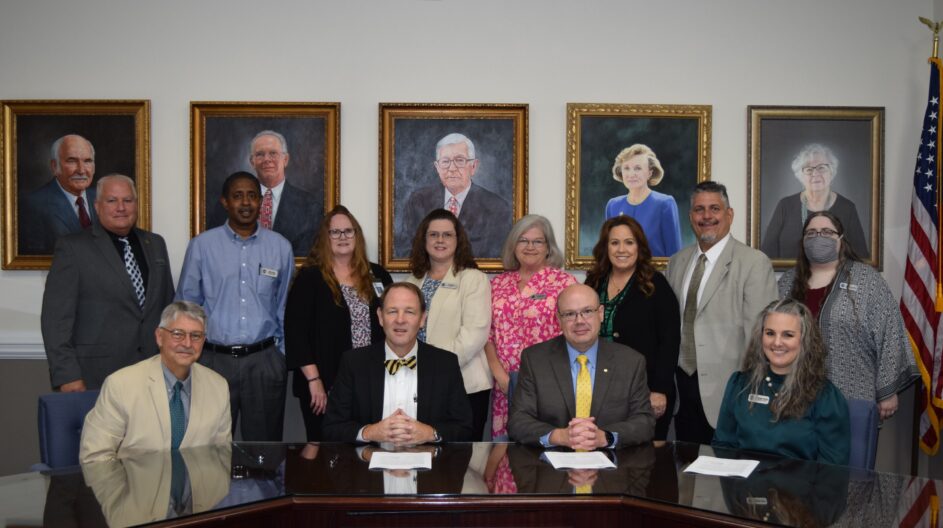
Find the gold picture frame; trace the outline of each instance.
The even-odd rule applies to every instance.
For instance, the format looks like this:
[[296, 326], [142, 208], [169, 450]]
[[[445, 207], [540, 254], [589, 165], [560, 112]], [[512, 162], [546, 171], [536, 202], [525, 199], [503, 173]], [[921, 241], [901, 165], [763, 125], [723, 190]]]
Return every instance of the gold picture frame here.
[[275, 131], [285, 137], [289, 159], [284, 171], [285, 183], [282, 199], [293, 199], [281, 203], [274, 219], [273, 228], [291, 242], [297, 266], [309, 252], [323, 215], [340, 202], [340, 102], [207, 102], [195, 101], [190, 103], [191, 147], [191, 204], [190, 231], [192, 236], [222, 224], [227, 219], [219, 201], [223, 181], [232, 173], [242, 171], [257, 174], [250, 160], [251, 142], [258, 132]]
[[459, 133], [471, 140], [475, 151], [468, 192], [458, 216], [468, 232], [479, 268], [486, 271], [502, 271], [500, 250], [513, 223], [527, 213], [528, 127], [528, 104], [380, 103], [379, 108], [379, 250], [381, 264], [391, 271], [408, 271], [411, 244], [416, 227], [428, 211], [445, 205], [445, 188], [439, 178], [435, 164], [438, 141], [453, 133]]
[[827, 148], [837, 167], [828, 172], [829, 180], [825, 185], [832, 193], [829, 199], [830, 209], [844, 223], [845, 239], [864, 261], [878, 269], [882, 269], [883, 229], [884, 107], [752, 106], [748, 106], [748, 194], [749, 198], [747, 243], [768, 255], [777, 271], [793, 268], [801, 239], [806, 183], [798, 176], [792, 165], [808, 158], [808, 153], [819, 150], [816, 145]]
[[613, 176], [612, 167], [617, 156], [623, 149], [636, 144], [647, 145], [659, 159], [665, 175], [653, 190], [672, 198], [677, 208], [676, 226], [665, 226], [665, 236], [656, 239], [653, 228], [646, 230], [655, 265], [662, 270], [673, 252], [695, 240], [687, 219], [691, 192], [698, 182], [711, 179], [711, 144], [712, 106], [706, 105], [567, 103], [566, 201], [566, 231], [565, 252], [567, 269], [588, 269], [595, 263], [591, 252], [608, 213], [617, 211], [626, 192], [624, 184]]
[[50, 266], [56, 237], [81, 230], [74, 207], [65, 197], [53, 174], [54, 161], [51, 148], [56, 140], [67, 135], [80, 135], [91, 143], [94, 151], [93, 180], [86, 189], [87, 205], [92, 216], [96, 178], [113, 173], [125, 174], [135, 180], [138, 196], [138, 227], [149, 230], [151, 221], [150, 184], [150, 102], [146, 100], [9, 100], [0, 102], [0, 155], [2, 159], [3, 231], [2, 249], [3, 253], [2, 270], [47, 270]]

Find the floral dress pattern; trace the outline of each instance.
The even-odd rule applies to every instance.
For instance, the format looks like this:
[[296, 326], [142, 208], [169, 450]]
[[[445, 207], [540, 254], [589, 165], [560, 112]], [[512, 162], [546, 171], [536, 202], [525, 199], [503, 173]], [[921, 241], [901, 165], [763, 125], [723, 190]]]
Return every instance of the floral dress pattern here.
[[[518, 271], [506, 272], [492, 279], [492, 323], [489, 339], [495, 346], [498, 358], [507, 372], [516, 372], [520, 369], [521, 352], [527, 347], [548, 340], [562, 333], [555, 315], [557, 297], [564, 288], [576, 282], [573, 276], [557, 268], [545, 267], [531, 277], [522, 290], [517, 287], [521, 277]], [[495, 385], [492, 395], [492, 431], [494, 438], [507, 435], [508, 397]]]

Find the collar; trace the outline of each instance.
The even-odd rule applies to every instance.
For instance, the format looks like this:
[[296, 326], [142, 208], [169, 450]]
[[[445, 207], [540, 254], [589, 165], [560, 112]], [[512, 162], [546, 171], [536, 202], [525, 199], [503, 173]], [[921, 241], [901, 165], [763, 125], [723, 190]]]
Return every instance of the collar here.
[[189, 394], [191, 393], [192, 379], [192, 367], [185, 380], [179, 380], [176, 377], [161, 360], [160, 363], [166, 388], [167, 388], [168, 392], [172, 390], [176, 382], [179, 381], [183, 384], [183, 391]]
[[239, 242], [248, 241], [257, 238], [260, 231], [258, 223], [255, 231], [248, 237], [244, 238], [237, 233], [230, 227], [228, 219], [223, 225], [223, 226], [227, 232], [227, 235], [230, 240], [234, 240]]
[[[384, 340], [385, 360], [389, 360], [391, 359], [396, 360], [401, 359], [395, 352], [390, 348], [388, 343]], [[407, 359], [417, 354], [418, 346], [418, 338], [414, 343], [412, 348], [402, 359]]]
[[[586, 355], [588, 359], [588, 365], [597, 365], [597, 359], [599, 343], [599, 339], [598, 338], [589, 349], [582, 353]], [[570, 366], [577, 361], [577, 356], [581, 353], [570, 345], [569, 342], [566, 342], [566, 347], [569, 358]]]
[[[78, 196], [71, 193], [62, 187], [62, 186], [54, 176], [54, 181], [60, 190], [65, 196], [68, 200], [70, 204], [73, 208], [76, 207], [75, 202], [76, 197]], [[89, 204], [87, 197], [86, 189], [81, 192], [81, 196], [85, 205], [87, 211], [93, 204]]]
[[[466, 189], [454, 196], [458, 201], [460, 206], [463, 204], [472, 186], [471, 183]], [[453, 196], [447, 188], [443, 187], [444, 192], [444, 196], [443, 203], [447, 205], [449, 198]]]
[[731, 239], [731, 235], [729, 232], [724, 237], [708, 250], [705, 252], [700, 250], [700, 245], [696, 246], [698, 250], [695, 259], [701, 254], [705, 255], [710, 263], [716, 263], [724, 249]]
[[279, 184], [274, 187], [269, 188], [264, 185], [260, 183], [262, 191], [262, 197], [267, 190], [271, 190], [273, 195], [273, 201], [278, 203], [286, 182], [284, 178]]

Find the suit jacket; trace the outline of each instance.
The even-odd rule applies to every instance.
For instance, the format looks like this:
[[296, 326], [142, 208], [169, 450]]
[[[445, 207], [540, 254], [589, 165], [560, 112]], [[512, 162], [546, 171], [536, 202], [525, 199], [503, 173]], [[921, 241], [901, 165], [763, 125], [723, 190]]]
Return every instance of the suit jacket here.
[[[345, 300], [341, 297], [341, 306], [335, 303], [331, 291], [317, 266], [301, 269], [295, 278], [287, 297], [285, 312], [285, 342], [286, 364], [288, 369], [298, 369], [305, 365], [316, 364], [325, 389], [329, 392], [334, 384], [342, 353], [352, 348], [350, 311]], [[377, 297], [369, 309], [371, 332], [371, 342], [382, 342], [385, 336], [377, 317], [379, 302]], [[380, 282], [385, 287], [393, 282], [388, 272], [379, 265], [370, 263], [373, 281]], [[293, 393], [297, 396], [308, 393], [308, 384], [304, 376], [296, 374], [293, 378]]]
[[[457, 354], [466, 393], [470, 394], [491, 389], [494, 381], [483, 350], [489, 335], [491, 322], [491, 292], [490, 283], [486, 275], [477, 269], [464, 269], [456, 275], [450, 267], [432, 298], [431, 304], [427, 308], [426, 343]], [[405, 280], [421, 287], [425, 279], [410, 274]]]
[[[694, 325], [699, 387], [704, 412], [711, 426], [715, 428], [727, 381], [732, 373], [740, 368], [744, 352], [757, 317], [764, 307], [779, 297], [772, 266], [766, 255], [739, 242], [731, 237], [721, 253], [704, 287], [699, 303]], [[666, 276], [679, 299], [683, 319], [683, 302], [687, 292], [683, 288], [684, 276], [693, 259], [699, 255], [698, 246], [693, 244], [676, 253], [669, 261]]]
[[[122, 459], [105, 460], [83, 465], [82, 470], [87, 485], [91, 488], [101, 505], [101, 509], [109, 526], [131, 526], [159, 521], [167, 518], [171, 494], [173, 470], [172, 455], [170, 449]], [[230, 488], [231, 444], [179, 449], [190, 484], [193, 515], [212, 509], [226, 496]]]
[[[83, 463], [119, 458], [142, 452], [169, 450], [171, 443], [171, 423], [168, 393], [163, 375], [160, 356], [155, 356], [116, 372], [107, 378], [95, 406], [86, 416], [82, 432], [79, 461]], [[189, 418], [181, 448], [206, 445], [227, 444], [231, 443], [231, 421], [228, 383], [224, 378], [198, 363], [191, 365], [191, 392]]]
[[[314, 195], [290, 183], [286, 180], [282, 192], [277, 212], [272, 226], [272, 230], [282, 235], [291, 243], [294, 257], [304, 257], [308, 255], [312, 247], [314, 238], [324, 213], [323, 208], [323, 202], [316, 199]], [[207, 220], [207, 229], [220, 226], [227, 221], [227, 213], [218, 201]]]
[[[24, 200], [19, 231], [19, 249], [21, 254], [52, 254], [56, 240], [65, 235], [83, 231], [73, 205], [64, 195], [57, 181], [53, 178], [43, 186], [27, 194]], [[93, 184], [86, 189], [86, 208], [93, 223], [97, 223], [97, 216], [93, 205], [97, 193]]]
[[[460, 211], [458, 218], [467, 232], [475, 258], [500, 258], [503, 245], [514, 221], [511, 207], [505, 199], [473, 182]], [[403, 229], [396, 233], [396, 257], [408, 257], [413, 238], [423, 218], [434, 209], [443, 208], [445, 189], [440, 183], [435, 183], [415, 191], [409, 196], [403, 211]]]
[[89, 389], [100, 388], [105, 377], [121, 368], [153, 355], [158, 351], [154, 336], [162, 310], [173, 300], [174, 290], [165, 242], [159, 235], [135, 228], [148, 266], [145, 305], [140, 307], [124, 264], [107, 232], [97, 223], [91, 229], [63, 237], [57, 243], [43, 296], [41, 319], [42, 334], [50, 371], [51, 386], [56, 387], [82, 378]]
[[[539, 444], [539, 439], [556, 428], [565, 428], [576, 413], [575, 397], [571, 367], [564, 336], [559, 336], [524, 350], [517, 382], [511, 401], [508, 428], [510, 439], [529, 444]], [[618, 445], [623, 446], [648, 442], [653, 438], [655, 420], [651, 406], [644, 358], [637, 352], [627, 347], [600, 339], [598, 350], [590, 414], [599, 428], [619, 434]]]
[[[384, 376], [388, 375], [383, 364], [385, 357], [385, 341], [379, 341], [368, 346], [343, 353], [339, 371], [330, 395], [322, 428], [324, 440], [349, 442], [354, 441], [363, 426], [383, 420]], [[418, 366], [417, 397], [417, 420], [435, 428], [444, 441], [471, 441], [473, 436], [471, 408], [464, 390], [456, 355], [419, 341], [417, 355]]]

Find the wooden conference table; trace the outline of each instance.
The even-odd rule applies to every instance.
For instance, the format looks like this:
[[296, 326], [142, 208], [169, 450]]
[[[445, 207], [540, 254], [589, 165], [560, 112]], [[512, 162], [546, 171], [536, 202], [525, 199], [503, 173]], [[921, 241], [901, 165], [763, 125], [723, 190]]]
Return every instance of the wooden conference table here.
[[[153, 523], [184, 526], [624, 526], [762, 526], [768, 523], [790, 526], [896, 526], [928, 511], [930, 490], [943, 483], [921, 478], [856, 470], [840, 466], [712, 449], [707, 446], [671, 442], [657, 446], [647, 445], [607, 452], [618, 468], [593, 472], [557, 471], [541, 457], [541, 449], [506, 443], [445, 444], [434, 448], [432, 470], [411, 472], [370, 471], [366, 461], [378, 447], [347, 444], [294, 444], [246, 443], [182, 450], [176, 457], [167, 452], [143, 454], [125, 459], [42, 473], [48, 485], [42, 520], [45, 526], [126, 526]], [[681, 473], [699, 454], [762, 460], [749, 478], [723, 478]]]

